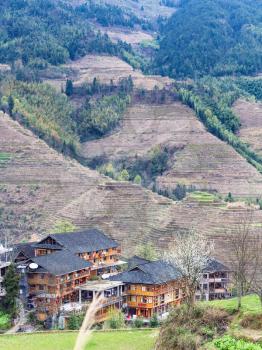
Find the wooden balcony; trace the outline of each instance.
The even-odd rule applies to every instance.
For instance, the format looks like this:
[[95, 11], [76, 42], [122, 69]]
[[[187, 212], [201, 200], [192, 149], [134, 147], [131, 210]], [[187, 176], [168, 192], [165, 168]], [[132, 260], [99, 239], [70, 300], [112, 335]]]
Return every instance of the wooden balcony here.
[[134, 302], [128, 301], [127, 303], [128, 307], [135, 308], [154, 308], [152, 307], [157, 306], [152, 303], [148, 303]]
[[127, 295], [132, 295], [145, 296], [149, 296], [153, 297], [158, 295], [157, 294], [155, 291], [142, 291], [142, 289], [138, 289], [134, 290], [128, 289], [127, 291]]

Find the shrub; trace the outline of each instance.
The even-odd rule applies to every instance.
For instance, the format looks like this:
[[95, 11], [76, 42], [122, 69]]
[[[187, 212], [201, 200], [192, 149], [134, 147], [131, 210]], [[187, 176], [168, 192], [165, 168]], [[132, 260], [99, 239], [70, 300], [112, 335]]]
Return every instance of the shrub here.
[[150, 320], [150, 327], [153, 328], [157, 327], [159, 326], [159, 322], [157, 316], [157, 314], [153, 314], [153, 315]]
[[81, 326], [84, 318], [84, 315], [82, 314], [74, 314], [70, 315], [70, 316], [68, 320], [68, 329], [72, 330], [76, 330], [80, 329]]
[[237, 340], [229, 336], [224, 336], [223, 338], [217, 339], [214, 343], [217, 349], [222, 350], [262, 350], [262, 346], [248, 342], [244, 340]]
[[225, 329], [229, 323], [229, 315], [224, 311], [209, 307], [204, 307], [200, 305], [196, 305], [193, 307], [189, 307], [185, 304], [178, 307], [176, 307], [170, 314], [168, 318], [161, 327], [160, 334], [157, 343], [157, 350], [182, 350], [180, 349], [192, 350], [197, 349], [206, 342], [207, 339], [211, 341], [215, 337], [224, 333]]
[[124, 315], [121, 311], [113, 310], [112, 311], [109, 318], [107, 322], [108, 327], [112, 329], [117, 329], [126, 327], [125, 326], [125, 319]]
[[240, 323], [241, 326], [245, 328], [250, 328], [256, 330], [261, 330], [262, 328], [262, 314], [257, 315], [251, 314], [249, 315], [244, 316]]
[[10, 328], [11, 324], [10, 316], [7, 314], [0, 312], [0, 330], [8, 330], [6, 329]]
[[143, 320], [140, 318], [136, 318], [133, 324], [135, 328], [142, 328], [144, 323], [143, 324]]

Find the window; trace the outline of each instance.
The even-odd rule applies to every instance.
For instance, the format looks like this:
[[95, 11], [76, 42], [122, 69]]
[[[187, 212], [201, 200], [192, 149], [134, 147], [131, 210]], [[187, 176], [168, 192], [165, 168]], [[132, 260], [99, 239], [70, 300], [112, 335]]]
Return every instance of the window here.
[[131, 285], [130, 288], [131, 290], [135, 291], [136, 290], [136, 286], [135, 285]]
[[142, 286], [142, 291], [146, 291], [148, 289], [144, 286]]
[[45, 277], [45, 274], [41, 274], [40, 277], [42, 279], [46, 278]]
[[131, 302], [136, 302], [136, 296], [131, 296], [130, 299]]

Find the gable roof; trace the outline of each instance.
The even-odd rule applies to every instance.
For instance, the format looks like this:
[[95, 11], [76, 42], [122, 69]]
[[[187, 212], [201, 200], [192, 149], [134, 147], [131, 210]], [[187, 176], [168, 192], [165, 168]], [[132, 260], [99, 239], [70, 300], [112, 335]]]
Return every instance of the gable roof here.
[[210, 258], [206, 268], [204, 268], [203, 272], [207, 272], [211, 273], [216, 272], [230, 271], [230, 269], [219, 261], [213, 258], [211, 260]]
[[92, 264], [89, 262], [76, 256], [71, 252], [65, 249], [65, 250], [60, 251], [45, 255], [37, 257], [33, 257], [31, 260], [48, 272], [54, 275], [58, 276], [62, 275], [83, 269], [90, 267]]
[[14, 258], [19, 257], [17, 256], [21, 253], [23, 253], [23, 255], [29, 259], [35, 256], [34, 246], [35, 242], [33, 243], [20, 243], [15, 245], [14, 248]]
[[[77, 232], [63, 233], [55, 234], [51, 234], [48, 236], [55, 240], [58, 243], [55, 245], [51, 245], [49, 246], [59, 250], [59, 245], [75, 253], [80, 253], [96, 251], [101, 250], [118, 247], [120, 245], [116, 241], [105, 235], [102, 231], [95, 229], [86, 229], [88, 230]], [[43, 240], [37, 245], [40, 247], [43, 245]]]
[[140, 265], [147, 263], [151, 262], [150, 261], [150, 260], [145, 259], [135, 255], [134, 256], [128, 259], [128, 269], [132, 269], [132, 268], [137, 266]]
[[110, 280], [121, 281], [125, 283], [142, 284], [163, 284], [173, 280], [180, 279], [180, 274], [176, 267], [161, 260], [156, 261], [144, 263], [127, 271], [114, 276], [110, 277]]

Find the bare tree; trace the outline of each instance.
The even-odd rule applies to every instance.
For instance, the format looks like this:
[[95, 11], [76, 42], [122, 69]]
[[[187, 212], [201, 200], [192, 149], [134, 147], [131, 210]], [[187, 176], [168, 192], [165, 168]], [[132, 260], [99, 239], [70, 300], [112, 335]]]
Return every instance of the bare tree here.
[[255, 240], [256, 244], [254, 246], [254, 252], [256, 259], [255, 263], [256, 263], [255, 273], [251, 282], [251, 291], [255, 293], [259, 298], [261, 306], [262, 308], [262, 237], [256, 236]]
[[203, 269], [207, 266], [208, 262], [211, 257], [213, 250], [213, 243], [208, 240], [208, 238], [201, 234], [192, 230], [188, 233], [178, 234], [173, 243], [169, 246], [169, 251], [165, 253], [165, 260], [171, 264], [176, 266], [181, 275], [181, 277], [185, 286], [186, 300], [189, 305], [193, 305], [195, 301], [195, 294], [202, 276]]
[[240, 216], [238, 224], [228, 233], [230, 244], [230, 250], [231, 252], [230, 257], [233, 274], [233, 278], [237, 293], [238, 303], [238, 309], [241, 309], [242, 298], [246, 293], [252, 289], [257, 276], [261, 251], [261, 241], [254, 231], [253, 218], [253, 211], [250, 210]]
[[262, 279], [261, 272], [260, 270], [260, 274], [257, 275], [253, 281], [251, 289], [259, 298], [261, 306], [262, 308]]

